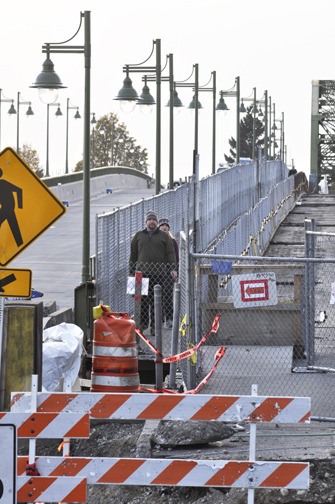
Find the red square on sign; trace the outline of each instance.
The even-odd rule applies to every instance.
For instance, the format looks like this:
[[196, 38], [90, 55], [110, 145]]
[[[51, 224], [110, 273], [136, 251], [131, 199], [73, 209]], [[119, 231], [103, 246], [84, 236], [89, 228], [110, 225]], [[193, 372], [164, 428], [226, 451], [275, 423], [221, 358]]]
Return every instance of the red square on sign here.
[[262, 279], [256, 280], [243, 280], [240, 282], [241, 294], [241, 298], [242, 302], [263, 301], [269, 300], [268, 279]]

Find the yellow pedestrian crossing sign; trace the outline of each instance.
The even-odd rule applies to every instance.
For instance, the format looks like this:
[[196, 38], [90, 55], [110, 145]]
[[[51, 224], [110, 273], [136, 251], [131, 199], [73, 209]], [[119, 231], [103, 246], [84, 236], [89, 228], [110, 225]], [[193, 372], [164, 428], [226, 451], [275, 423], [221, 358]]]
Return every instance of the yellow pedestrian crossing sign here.
[[0, 297], [10, 297], [31, 298], [32, 271], [27, 269], [6, 269], [0, 268]]
[[13, 149], [7, 147], [0, 154], [0, 265], [5, 266], [37, 238], [54, 222], [65, 213], [65, 207], [52, 192], [35, 173], [20, 157]]

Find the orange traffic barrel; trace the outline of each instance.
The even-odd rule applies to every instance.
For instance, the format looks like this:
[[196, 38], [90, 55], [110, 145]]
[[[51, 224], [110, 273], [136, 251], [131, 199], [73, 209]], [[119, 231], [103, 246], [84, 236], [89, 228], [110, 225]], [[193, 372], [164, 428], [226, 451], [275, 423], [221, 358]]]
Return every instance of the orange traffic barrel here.
[[115, 313], [107, 311], [102, 311], [100, 318], [94, 321], [94, 331], [92, 355], [91, 392], [137, 392], [139, 388], [138, 355], [135, 330], [136, 324], [127, 313]]

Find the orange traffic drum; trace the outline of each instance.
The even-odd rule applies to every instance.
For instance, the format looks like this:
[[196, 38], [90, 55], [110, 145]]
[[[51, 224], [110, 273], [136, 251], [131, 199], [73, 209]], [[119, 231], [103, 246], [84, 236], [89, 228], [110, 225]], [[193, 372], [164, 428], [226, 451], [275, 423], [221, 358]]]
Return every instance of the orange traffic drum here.
[[137, 392], [139, 388], [138, 359], [138, 354], [135, 330], [135, 322], [125, 313], [103, 312], [99, 319], [94, 322], [94, 333], [92, 357], [91, 392]]

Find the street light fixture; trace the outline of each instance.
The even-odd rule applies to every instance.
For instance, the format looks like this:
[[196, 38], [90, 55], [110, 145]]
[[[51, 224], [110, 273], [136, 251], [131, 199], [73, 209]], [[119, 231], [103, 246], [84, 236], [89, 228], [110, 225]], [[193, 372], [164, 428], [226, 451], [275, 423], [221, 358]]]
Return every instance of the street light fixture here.
[[74, 116], [75, 119], [80, 119], [81, 117], [79, 111], [79, 107], [70, 105], [70, 102], [68, 97], [67, 99], [67, 103], [66, 122], [66, 149], [65, 170], [65, 174], [69, 174], [68, 159], [68, 154], [69, 134], [69, 110], [71, 109], [75, 109], [76, 111], [75, 115]]
[[55, 111], [55, 116], [58, 117], [63, 115], [60, 108], [60, 104], [58, 103], [48, 103], [47, 106], [47, 122], [46, 151], [46, 177], [49, 177], [50, 173], [49, 172], [49, 107], [52, 106], [56, 106], [57, 108], [56, 113]]
[[[139, 101], [140, 98], [132, 86], [132, 82], [128, 74], [132, 72], [149, 73], [155, 73], [156, 83], [156, 163], [155, 172], [156, 182], [155, 193], [159, 194], [161, 187], [161, 40], [157, 39], [153, 41], [153, 48], [151, 53], [147, 59], [143, 63], [135, 64], [128, 64], [123, 67], [123, 71], [126, 73], [126, 77], [123, 82], [123, 86], [115, 99], [120, 101], [120, 104], [124, 106], [125, 102], [131, 104]], [[156, 64], [152, 66], [146, 66], [145, 64], [151, 57], [154, 51], [155, 49]]]
[[224, 107], [225, 103], [224, 101], [224, 97], [236, 97], [236, 163], [238, 164], [240, 160], [240, 113], [245, 112], [245, 108], [242, 100], [241, 106], [240, 103], [240, 76], [236, 76], [234, 86], [230, 89], [226, 91], [220, 91], [220, 99], [217, 105], [216, 109], [219, 110], [224, 110], [222, 111], [228, 110], [228, 106], [227, 108]]
[[27, 117], [28, 117], [35, 114], [34, 113], [31, 106], [31, 101], [28, 101], [20, 100], [21, 93], [19, 91], [17, 94], [17, 142], [17, 146], [16, 151], [19, 155], [19, 146], [20, 126], [20, 105], [28, 105], [28, 107], [26, 113]]
[[[90, 11], [85, 11], [80, 13], [80, 23], [78, 29], [71, 38], [61, 43], [48, 43], [42, 46], [42, 52], [46, 53], [47, 57], [42, 67], [42, 71], [38, 76], [35, 82], [31, 87], [38, 88], [42, 94], [47, 94], [47, 100], [57, 101], [57, 97], [58, 90], [64, 87], [59, 77], [55, 72], [53, 63], [50, 59], [50, 53], [79, 53], [84, 54], [85, 80], [84, 123], [83, 158], [83, 218], [82, 263], [82, 271], [81, 280], [84, 287], [81, 305], [83, 319], [84, 343], [92, 321], [91, 314], [91, 309], [86, 290], [91, 287], [90, 268], [90, 81], [91, 59], [91, 36]], [[84, 19], [84, 45], [64, 45], [71, 41], [78, 33], [81, 28]]]

